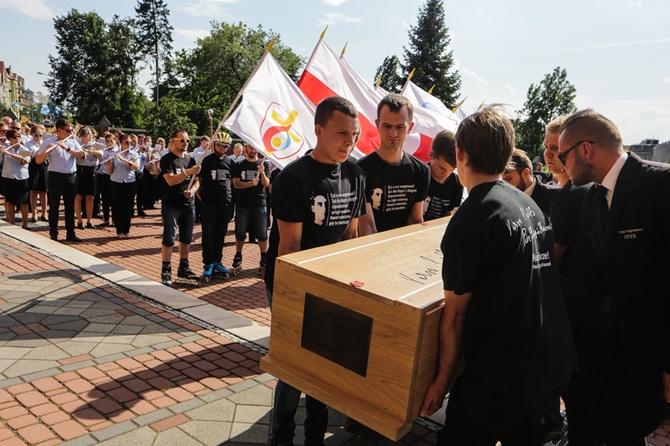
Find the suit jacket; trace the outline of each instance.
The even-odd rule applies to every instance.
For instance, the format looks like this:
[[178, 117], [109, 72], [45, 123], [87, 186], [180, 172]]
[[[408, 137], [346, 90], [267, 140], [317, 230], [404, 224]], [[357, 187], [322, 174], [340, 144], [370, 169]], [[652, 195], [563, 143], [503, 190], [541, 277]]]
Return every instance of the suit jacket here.
[[604, 232], [598, 227], [596, 196], [595, 187], [588, 191], [583, 212], [583, 225], [584, 233], [597, 253], [597, 260], [601, 267], [599, 282], [609, 296], [601, 308], [601, 313], [607, 314], [607, 333], [601, 333], [620, 346], [616, 353], [624, 361], [620, 365], [633, 382], [651, 391], [660, 391], [662, 370], [670, 373], [670, 282], [667, 277], [670, 272], [670, 166], [641, 160], [638, 156], [631, 152], [619, 175], [613, 194]]
[[556, 195], [560, 189], [560, 187], [547, 185], [540, 181], [536, 181], [534, 189], [531, 197], [534, 201], [546, 215], [550, 215], [551, 206]]

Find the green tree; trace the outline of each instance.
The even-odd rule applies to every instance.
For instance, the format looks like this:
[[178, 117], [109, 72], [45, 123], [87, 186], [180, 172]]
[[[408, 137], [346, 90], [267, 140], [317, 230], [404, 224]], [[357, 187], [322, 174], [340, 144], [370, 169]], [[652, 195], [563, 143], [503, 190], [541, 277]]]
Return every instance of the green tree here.
[[53, 104], [68, 112], [76, 121], [86, 124], [95, 124], [105, 115], [117, 126], [136, 127], [142, 123], [146, 104], [136, 86], [138, 54], [133, 42], [133, 22], [129, 19], [121, 19], [117, 15], [109, 25], [95, 12], [85, 14], [73, 9], [65, 15], [54, 18], [54, 26], [56, 33], [56, 56], [48, 55], [51, 68], [46, 82]]
[[443, 0], [427, 0], [425, 4], [420, 8], [416, 26], [410, 26], [409, 37], [409, 48], [404, 47], [404, 61], [403, 68], [407, 74], [416, 69], [411, 81], [427, 91], [434, 85], [432, 94], [441, 100], [447, 107], [452, 108], [456, 105], [461, 84], [460, 76], [457, 71], [450, 72], [454, 66], [453, 51], [448, 50], [450, 42], [449, 29], [445, 24], [445, 17]]
[[163, 93], [183, 102], [188, 108], [187, 115], [190, 121], [196, 124], [200, 133], [209, 133], [208, 109], [214, 110], [215, 125], [224, 115], [263, 55], [269, 43], [276, 39], [272, 49], [273, 56], [290, 76], [296, 81], [304, 60], [290, 49], [281, 43], [279, 36], [271, 31], [267, 32], [259, 25], [257, 29], [252, 29], [241, 23], [233, 24], [212, 22], [212, 30], [210, 35], [197, 41], [196, 49], [179, 51], [175, 56], [174, 63], [166, 64], [169, 70], [162, 86]]
[[197, 131], [196, 125], [191, 122], [187, 115], [194, 106], [194, 105], [171, 96], [164, 96], [158, 107], [153, 107], [151, 111], [147, 126], [153, 136], [154, 134], [154, 140], [161, 136], [168, 141], [174, 131], [180, 129], [186, 130], [191, 136], [195, 136]]
[[567, 114], [575, 111], [574, 99], [576, 94], [576, 89], [567, 79], [567, 71], [559, 66], [550, 73], [545, 75], [544, 79], [537, 85], [533, 84], [529, 87], [526, 101], [523, 107], [518, 113], [518, 118], [515, 123], [516, 139], [517, 147], [526, 151], [532, 159], [537, 155], [541, 155], [546, 125], [552, 120], [561, 115]]
[[380, 87], [390, 92], [399, 93], [403, 85], [403, 78], [400, 74], [401, 68], [400, 62], [397, 56], [393, 55], [385, 58], [381, 66], [377, 70], [375, 74], [375, 85], [381, 74]]
[[169, 24], [169, 16], [170, 12], [166, 4], [161, 0], [138, 0], [135, 10], [136, 14], [137, 30], [136, 35], [138, 48], [140, 53], [149, 55], [153, 57], [154, 81], [155, 90], [154, 97], [157, 107], [159, 104], [159, 92], [161, 73], [161, 63], [165, 63], [171, 60], [172, 44], [173, 41], [172, 36], [173, 27]]

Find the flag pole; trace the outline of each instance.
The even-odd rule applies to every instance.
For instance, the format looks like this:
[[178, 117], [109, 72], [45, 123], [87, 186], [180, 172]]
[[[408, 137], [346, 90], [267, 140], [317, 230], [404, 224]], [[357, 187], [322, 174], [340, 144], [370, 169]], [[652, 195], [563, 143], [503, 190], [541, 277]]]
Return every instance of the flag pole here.
[[345, 53], [347, 48], [348, 42], [346, 42], [341, 52], [340, 59], [344, 56]]
[[413, 68], [411, 72], [409, 74], [406, 79], [406, 81], [401, 90], [400, 94], [402, 95], [406, 89], [416, 69], [417, 68]]
[[[250, 75], [249, 76], [226, 112], [223, 118], [217, 126], [216, 131], [212, 134], [218, 134], [221, 128], [239, 101], [250, 80], [258, 70], [264, 60], [270, 52], [269, 51], [272, 47], [276, 40], [276, 36], [272, 41], [267, 47], [265, 52]], [[188, 189], [191, 189], [195, 180], [195, 176], [192, 176], [189, 184]], [[205, 157], [204, 154], [200, 158], [198, 165], [199, 165]]]
[[433, 84], [429, 90], [427, 92], [428, 94], [432, 94], [432, 92], [435, 86], [435, 84]]
[[451, 109], [452, 113], [454, 113], [460, 108], [467, 98], [467, 96], [457, 104], [452, 110]]
[[313, 50], [303, 71], [300, 78], [297, 83], [299, 85], [307, 72], [308, 68], [311, 64], [313, 60], [316, 50], [321, 42], [324, 38], [329, 25], [326, 25], [325, 29], [323, 31], [320, 35], [319, 39]]

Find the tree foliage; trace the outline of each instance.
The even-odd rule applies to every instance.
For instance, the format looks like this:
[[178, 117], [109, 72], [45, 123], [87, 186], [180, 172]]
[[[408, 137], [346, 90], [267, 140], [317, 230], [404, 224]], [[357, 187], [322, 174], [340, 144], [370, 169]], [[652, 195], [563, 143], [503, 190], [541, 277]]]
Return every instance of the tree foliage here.
[[56, 31], [56, 56], [48, 55], [51, 68], [46, 84], [53, 102], [74, 117], [77, 121], [88, 124], [95, 124], [105, 115], [117, 126], [139, 127], [143, 122], [145, 100], [136, 87], [138, 53], [134, 45], [133, 34], [133, 22], [129, 19], [120, 19], [117, 15], [109, 25], [95, 12], [83, 13], [73, 9], [65, 15], [54, 18], [54, 27]]
[[531, 158], [541, 154], [546, 125], [552, 120], [561, 115], [567, 114], [575, 111], [574, 99], [576, 94], [576, 89], [567, 79], [567, 71], [559, 66], [550, 73], [545, 75], [544, 79], [537, 85], [533, 84], [529, 87], [526, 101], [523, 107], [519, 112], [515, 127], [517, 147], [526, 151]]
[[401, 91], [403, 84], [403, 78], [400, 73], [401, 71], [401, 65], [397, 56], [393, 55], [385, 58], [381, 66], [377, 70], [375, 74], [375, 84], [381, 75], [380, 87], [390, 92], [397, 93]]
[[404, 47], [404, 61], [403, 68], [407, 74], [416, 69], [411, 81], [427, 91], [434, 85], [432, 94], [441, 100], [447, 107], [452, 108], [456, 105], [461, 84], [460, 76], [457, 71], [450, 72], [454, 65], [453, 51], [448, 50], [450, 42], [449, 30], [445, 23], [443, 0], [427, 0], [425, 4], [420, 8], [416, 26], [411, 26], [408, 34], [409, 40], [409, 47]]
[[212, 30], [210, 35], [202, 39], [198, 39], [196, 48], [177, 52], [174, 63], [166, 64], [168, 72], [162, 87], [163, 93], [190, 105], [186, 113], [190, 121], [195, 123], [200, 133], [209, 133], [208, 109], [214, 110], [215, 119], [220, 120], [228, 109], [263, 55], [269, 43], [276, 39], [272, 49], [272, 54], [289, 76], [296, 80], [300, 69], [305, 61], [282, 43], [279, 36], [271, 31], [267, 32], [260, 26], [256, 29], [252, 29], [241, 23], [234, 24], [211, 22]]
[[156, 89], [154, 92], [154, 98], [157, 104], [159, 104], [159, 88], [161, 73], [161, 63], [165, 64], [171, 60], [172, 44], [173, 41], [172, 36], [173, 27], [169, 24], [169, 10], [163, 0], [138, 0], [135, 8], [137, 25], [136, 36], [137, 47], [141, 53], [149, 55], [153, 58], [154, 82]]

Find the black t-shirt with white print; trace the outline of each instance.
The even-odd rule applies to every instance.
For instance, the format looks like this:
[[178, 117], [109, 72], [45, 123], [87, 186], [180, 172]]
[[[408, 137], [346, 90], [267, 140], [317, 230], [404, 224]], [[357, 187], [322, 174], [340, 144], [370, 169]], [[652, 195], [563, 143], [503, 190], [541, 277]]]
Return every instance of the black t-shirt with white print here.
[[431, 176], [427, 165], [411, 155], [404, 153], [401, 161], [398, 165], [387, 163], [376, 152], [374, 152], [359, 160], [357, 164], [362, 168], [366, 176], [366, 199], [371, 203], [377, 231], [380, 232], [405, 226], [408, 218], [415, 203], [424, 201], [428, 195], [429, 184]]
[[501, 396], [524, 397], [547, 391], [567, 382], [577, 366], [573, 342], [554, 259], [552, 226], [548, 218], [529, 196], [502, 181], [479, 184], [470, 190], [469, 195], [451, 219], [442, 241], [441, 248], [444, 255], [442, 273], [444, 289], [459, 295], [472, 293], [465, 315], [462, 342], [468, 371], [492, 392]]
[[[265, 188], [259, 180], [258, 185], [248, 188], [236, 189], [236, 202], [237, 206], [245, 208], [266, 207], [266, 193]], [[248, 161], [246, 158], [241, 161], [235, 163], [235, 170], [233, 173], [234, 178], [237, 178], [244, 182], [250, 182], [255, 178], [259, 178], [258, 166], [264, 165], [265, 174], [269, 176], [269, 165], [263, 159], [258, 159], [254, 162]]]
[[200, 196], [203, 203], [213, 206], [219, 207], [223, 207], [232, 205], [232, 183], [233, 170], [236, 164], [229, 156], [225, 155], [222, 157], [215, 153], [211, 153], [203, 159], [201, 166], [201, 170], [198, 176], [200, 180]]
[[[191, 176], [186, 176], [181, 183], [169, 187], [166, 182], [162, 202], [164, 206], [180, 208], [194, 206], [194, 198], [187, 199], [183, 194], [187, 189], [191, 179]], [[169, 173], [177, 175], [183, 172], [196, 164], [196, 162], [190, 154], [184, 154], [183, 158], [176, 156], [174, 153], [170, 152], [160, 159], [160, 167], [162, 174]]]
[[[364, 208], [365, 175], [357, 165], [348, 161], [334, 165], [320, 163], [309, 156], [305, 156], [285, 167], [273, 182], [272, 207], [275, 219], [296, 223], [302, 223], [301, 250], [327, 245], [341, 241], [352, 219], [360, 216]], [[273, 224], [270, 238], [265, 275], [265, 282], [271, 290], [274, 282], [274, 262], [277, 256], [279, 243], [278, 224]]]
[[423, 215], [424, 221], [427, 221], [446, 216], [455, 208], [459, 207], [462, 199], [463, 191], [463, 187], [460, 183], [457, 173], [453, 172], [447, 178], [444, 183], [440, 183], [431, 177], [428, 196], [424, 201], [424, 211]]

